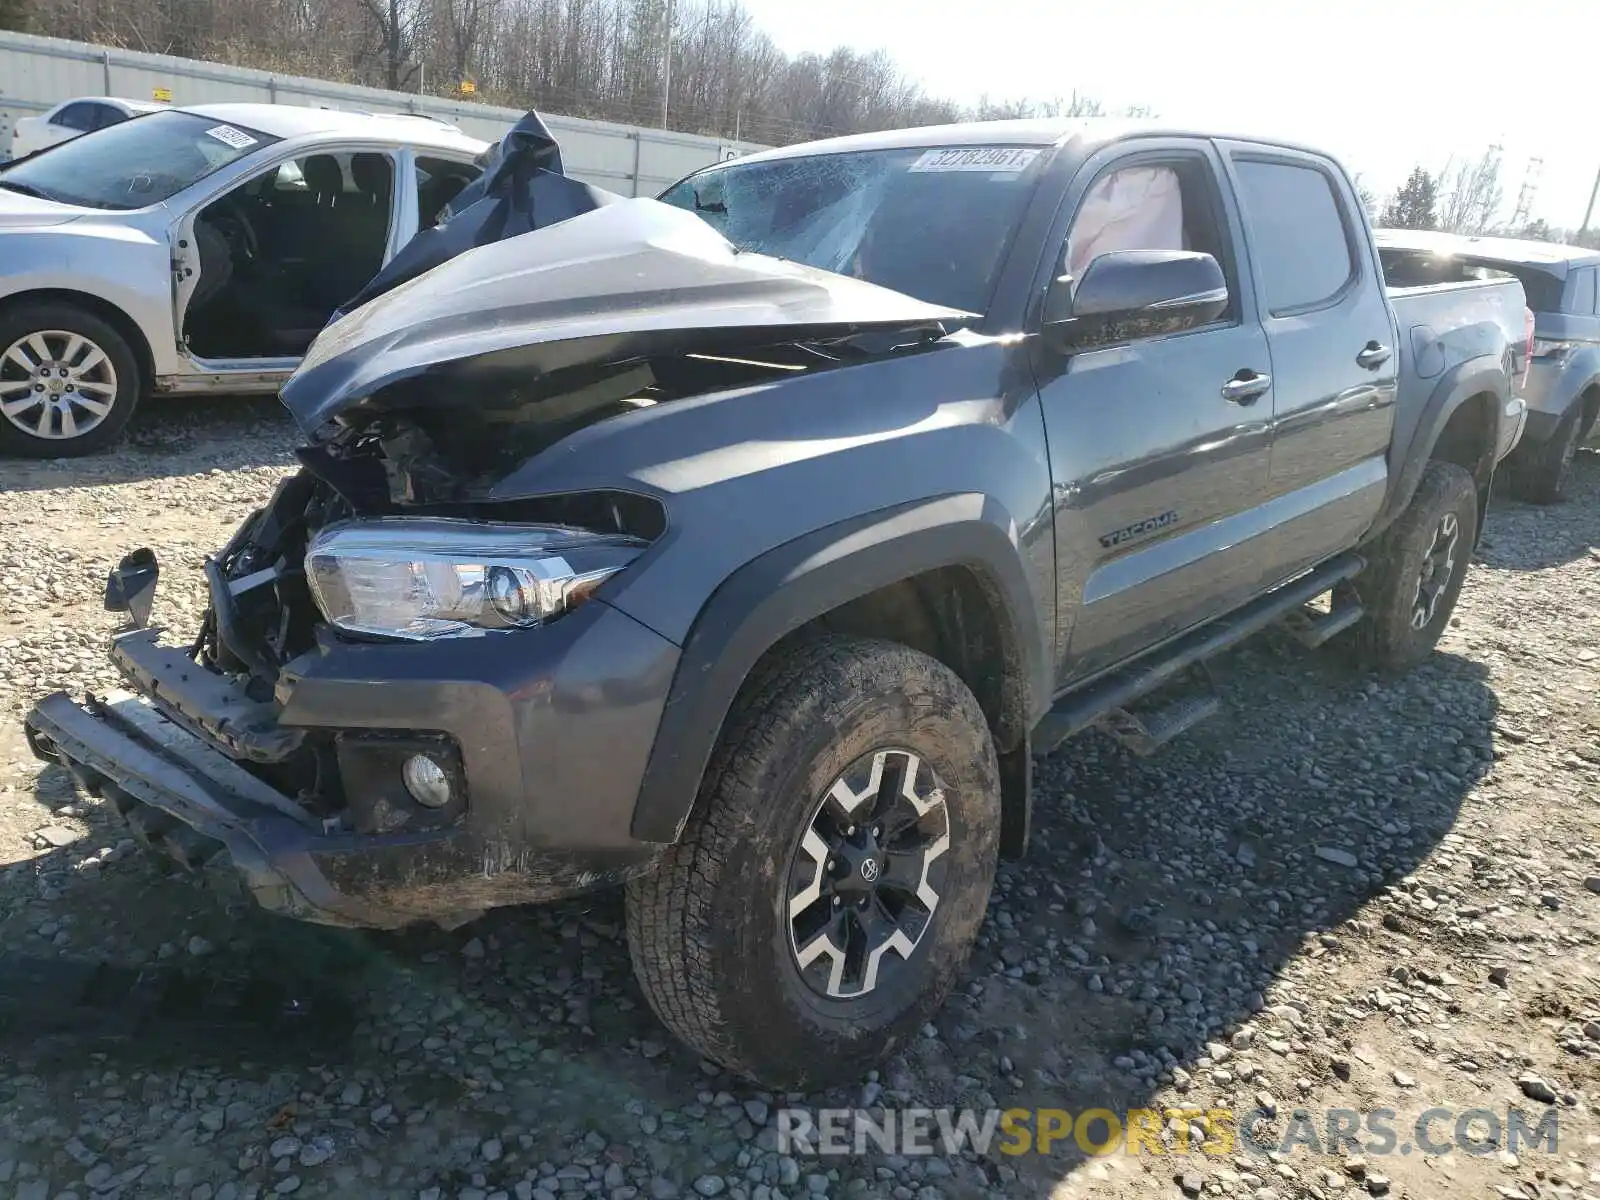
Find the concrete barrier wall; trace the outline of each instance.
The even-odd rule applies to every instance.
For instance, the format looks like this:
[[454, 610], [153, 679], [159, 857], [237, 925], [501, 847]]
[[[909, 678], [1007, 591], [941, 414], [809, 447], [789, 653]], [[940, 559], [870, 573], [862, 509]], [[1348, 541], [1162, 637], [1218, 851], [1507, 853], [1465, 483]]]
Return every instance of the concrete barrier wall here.
[[[165, 88], [176, 105], [227, 102], [264, 102], [380, 112], [424, 113], [453, 123], [472, 136], [494, 142], [524, 113], [517, 110], [431, 96], [420, 96], [52, 38], [0, 31], [0, 148], [8, 148], [14, 120], [41, 112], [70, 97], [104, 95], [146, 100]], [[752, 144], [544, 113], [548, 126], [560, 141], [566, 172], [588, 183], [627, 195], [651, 195], [700, 166], [761, 148]]]

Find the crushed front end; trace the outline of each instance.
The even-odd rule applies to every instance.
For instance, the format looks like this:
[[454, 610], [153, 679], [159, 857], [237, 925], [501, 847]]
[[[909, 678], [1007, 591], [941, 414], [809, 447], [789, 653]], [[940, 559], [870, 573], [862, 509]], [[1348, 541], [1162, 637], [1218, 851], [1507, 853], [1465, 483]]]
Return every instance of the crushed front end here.
[[[81, 787], [114, 803], [141, 839], [194, 868], [229, 864], [264, 908], [339, 926], [397, 927], [423, 919], [451, 926], [494, 906], [541, 901], [625, 880], [651, 866], [661, 847], [628, 837], [635, 800], [678, 655], [677, 647], [590, 594], [598, 582], [662, 531], [660, 508], [628, 494], [560, 497], [508, 506], [463, 503], [397, 507], [391, 487], [396, 469], [376, 434], [314, 452], [206, 566], [211, 604], [195, 642], [174, 645], [160, 629], [136, 628], [115, 638], [110, 652], [130, 691], [78, 702], [61, 692], [42, 699], [25, 720], [30, 744], [40, 757], [65, 765]], [[147, 615], [157, 566], [147, 551], [129, 557], [108, 588], [108, 606]]]
[[[783, 404], [786, 382], [897, 356], [930, 352], [966, 315], [843, 276], [736, 250], [691, 213], [639, 200], [614, 203], [533, 234], [465, 252], [331, 324], [281, 392], [308, 440], [299, 469], [205, 566], [210, 608], [194, 642], [176, 645], [145, 625], [158, 566], [148, 551], [134, 552], [112, 576], [106, 601], [133, 618], [110, 652], [132, 691], [78, 702], [60, 692], [41, 701], [25, 720], [31, 746], [123, 812], [141, 837], [189, 865], [229, 860], [264, 907], [317, 922], [376, 927], [461, 922], [490, 907], [540, 901], [623, 881], [651, 869], [665, 848], [630, 834], [680, 647], [607, 601], [607, 580], [670, 546], [665, 492], [582, 437], [595, 424], [645, 422], [681, 410], [694, 433], [679, 446], [719, 447], [717, 412], [678, 402], [720, 394], [738, 403]], [[590, 455], [581, 492], [547, 487], [553, 465]]]

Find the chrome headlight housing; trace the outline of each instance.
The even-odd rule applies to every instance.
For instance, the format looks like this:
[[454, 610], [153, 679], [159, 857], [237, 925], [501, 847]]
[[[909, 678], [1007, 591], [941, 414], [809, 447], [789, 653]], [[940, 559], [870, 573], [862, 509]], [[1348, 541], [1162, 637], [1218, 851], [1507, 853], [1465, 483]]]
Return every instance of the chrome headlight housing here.
[[548, 524], [506, 524], [447, 518], [389, 518], [342, 522], [323, 527], [307, 548], [304, 571], [315, 603], [331, 625], [350, 632], [415, 640], [471, 636], [541, 625], [571, 610], [604, 581], [639, 555], [649, 544], [637, 538]]

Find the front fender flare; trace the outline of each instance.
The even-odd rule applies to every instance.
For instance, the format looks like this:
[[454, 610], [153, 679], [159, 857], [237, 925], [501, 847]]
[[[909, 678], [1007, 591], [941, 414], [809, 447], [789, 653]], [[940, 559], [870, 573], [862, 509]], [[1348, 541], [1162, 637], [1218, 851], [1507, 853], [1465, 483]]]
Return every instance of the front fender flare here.
[[1015, 714], [1021, 740], [1048, 703], [1050, 678], [1036, 599], [1026, 580], [1015, 522], [995, 500], [976, 494], [959, 494], [905, 504], [821, 528], [760, 555], [725, 579], [703, 606], [684, 644], [640, 789], [631, 827], [633, 837], [650, 842], [676, 842], [699, 791], [702, 775], [736, 695], [761, 657], [784, 636], [843, 604], [901, 580], [942, 567], [964, 566], [977, 572], [999, 596], [1009, 661], [1020, 674], [1023, 712]]

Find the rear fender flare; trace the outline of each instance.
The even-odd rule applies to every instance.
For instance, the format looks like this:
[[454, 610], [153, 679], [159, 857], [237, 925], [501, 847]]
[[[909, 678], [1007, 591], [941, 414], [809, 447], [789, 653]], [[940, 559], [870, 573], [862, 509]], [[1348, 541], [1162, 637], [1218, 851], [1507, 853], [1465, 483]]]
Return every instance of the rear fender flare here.
[[1397, 469], [1390, 470], [1395, 481], [1380, 519], [1372, 531], [1374, 537], [1403, 513], [1413, 498], [1424, 471], [1451, 416], [1472, 397], [1487, 393], [1494, 397], [1496, 405], [1495, 419], [1497, 431], [1509, 390], [1505, 367], [1499, 358], [1480, 356], [1459, 364], [1444, 374], [1430, 396], [1408, 442], [1400, 453]]
[[921, 573], [943, 567], [965, 567], [975, 572], [997, 599], [1009, 669], [1018, 672], [1021, 696], [1005, 715], [1019, 745], [1048, 702], [1050, 678], [1036, 599], [1026, 579], [1015, 520], [994, 499], [968, 493], [909, 503], [825, 527], [770, 550], [735, 571], [719, 585], [702, 608], [685, 641], [641, 785], [630, 830], [635, 839], [659, 843], [676, 842], [693, 807], [706, 766], [737, 693], [761, 657], [782, 638], [840, 605]]
[[1573, 405], [1579, 403], [1586, 392], [1600, 384], [1600, 346], [1587, 346], [1571, 353], [1563, 363], [1559, 377], [1551, 391], [1542, 397], [1535, 411], [1549, 415], [1552, 421], [1562, 418]]

